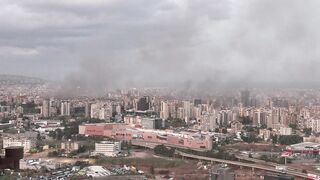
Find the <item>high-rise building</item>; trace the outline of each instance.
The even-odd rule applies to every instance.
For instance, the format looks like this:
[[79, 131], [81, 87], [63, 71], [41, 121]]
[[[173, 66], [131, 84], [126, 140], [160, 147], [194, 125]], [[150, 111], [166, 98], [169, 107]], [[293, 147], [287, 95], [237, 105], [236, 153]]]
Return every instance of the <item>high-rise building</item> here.
[[313, 119], [309, 119], [307, 123], [307, 127], [313, 129], [311, 130], [317, 133], [319, 133], [320, 131], [320, 119], [315, 119], [311, 118]]
[[42, 107], [42, 116], [46, 118], [50, 116], [50, 102], [47, 100], [43, 100]]
[[150, 109], [150, 98], [147, 96], [143, 96], [145, 97], [140, 98], [137, 103], [137, 110], [140, 111], [145, 111]]
[[87, 102], [85, 105], [85, 118], [89, 118], [91, 113], [91, 104]]
[[183, 107], [179, 107], [177, 110], [177, 118], [182, 119], [184, 119], [184, 108]]
[[169, 118], [169, 107], [167, 102], [162, 101], [161, 104], [160, 119], [161, 117], [164, 121], [165, 120]]
[[241, 91], [241, 103], [242, 103], [244, 107], [249, 107], [250, 105], [250, 92], [247, 90], [243, 91]]
[[187, 123], [188, 122], [191, 116], [191, 103], [189, 101], [185, 101], [183, 102], [184, 114], [184, 119]]
[[217, 118], [215, 114], [213, 113], [206, 113], [202, 114], [198, 119], [199, 127], [200, 130], [207, 131], [212, 130], [213, 132], [217, 126], [216, 118], [217, 120]]
[[258, 126], [262, 125], [261, 124], [261, 113], [259, 108], [258, 110], [254, 112], [253, 117], [253, 125]]
[[202, 104], [202, 100], [200, 99], [194, 99], [194, 106], [198, 106], [198, 105]]
[[169, 105], [169, 117], [173, 118], [177, 118], [177, 107], [175, 102], [171, 102]]
[[96, 104], [91, 104], [90, 111], [90, 118], [97, 118], [98, 120], [99, 116], [99, 113], [101, 106], [99, 103], [94, 103]]
[[112, 103], [108, 102], [107, 103], [101, 102], [96, 102], [98, 103], [91, 104], [90, 116], [91, 118], [102, 119], [107, 120], [111, 118], [113, 113], [113, 107]]
[[61, 113], [60, 111], [61, 116], [70, 116], [70, 102], [68, 101], [62, 101], [61, 104]]

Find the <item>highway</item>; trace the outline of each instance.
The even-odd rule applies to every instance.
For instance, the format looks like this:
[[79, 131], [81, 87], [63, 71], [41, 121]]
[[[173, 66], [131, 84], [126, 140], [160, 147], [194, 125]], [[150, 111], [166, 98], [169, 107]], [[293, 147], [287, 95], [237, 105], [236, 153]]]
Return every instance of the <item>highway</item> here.
[[[250, 162], [258, 163], [262, 165], [267, 165], [272, 167], [281, 166], [281, 165], [276, 163], [270, 162], [265, 161], [253, 158], [251, 158], [241, 155], [236, 155], [234, 156], [238, 159], [243, 160]], [[287, 170], [298, 172], [296, 171], [300, 172], [304, 169], [301, 169], [290, 167], [290, 165], [287, 165]], [[308, 173], [313, 174], [318, 174], [317, 172], [308, 170]]]
[[[265, 165], [253, 164], [241, 162], [235, 161], [226, 160], [214, 158], [207, 157], [195, 155], [189, 154], [179, 151], [176, 150], [175, 152], [176, 154], [181, 156], [184, 157], [196, 159], [209, 161], [214, 162], [222, 163], [226, 164], [239, 166], [246, 167], [263, 170], [273, 172], [279, 173], [283, 173], [283, 171], [282, 170], [278, 170], [273, 167], [272, 167]], [[306, 173], [299, 172], [290, 170], [287, 170], [286, 173], [287, 174], [302, 178], [306, 178], [308, 177]]]
[[[178, 148], [183, 149], [191, 149], [189, 148], [185, 148], [187, 147], [180, 145], [182, 146], [170, 144], [164, 143], [150, 142], [142, 140], [131, 140], [132, 145], [144, 147], [148, 148], [153, 149], [158, 145], [161, 145], [162, 144], [168, 147]], [[198, 149], [194, 148], [191, 150], [200, 151], [206, 151], [209, 149]]]
[[[257, 163], [257, 164], [244, 163], [242, 162], [225, 160], [200, 156], [193, 155], [181, 152], [177, 150], [176, 149], [176, 153], [180, 155], [180, 156], [192, 158], [197, 159], [223, 163], [228, 164], [235, 165], [252, 168], [264, 170], [273, 172], [282, 173], [284, 171], [275, 169], [275, 167], [279, 165], [278, 164], [257, 159], [247, 157], [239, 155], [235, 155], [236, 158], [241, 160], [245, 160], [245, 161]], [[141, 141], [137, 140], [132, 140], [132, 145], [140, 146], [149, 148], [153, 149], [156, 146], [160, 144], [158, 143]], [[302, 173], [301, 170], [288, 167], [286, 173], [290, 175], [293, 175], [298, 177], [307, 178], [307, 174], [306, 173]], [[166, 146], [170, 146], [176, 148], [185, 148], [182, 146], [176, 146], [165, 144]], [[199, 150], [199, 149], [196, 150], [200, 151], [204, 151], [203, 149]]]

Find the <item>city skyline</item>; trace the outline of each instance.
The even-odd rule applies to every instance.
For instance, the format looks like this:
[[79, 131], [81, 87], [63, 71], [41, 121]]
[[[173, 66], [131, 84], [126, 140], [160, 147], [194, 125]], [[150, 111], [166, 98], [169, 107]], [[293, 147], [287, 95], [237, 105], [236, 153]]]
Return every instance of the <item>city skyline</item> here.
[[320, 73], [317, 69], [320, 65], [320, 36], [317, 30], [320, 26], [319, 1], [283, 0], [273, 1], [265, 0], [69, 0], [0, 0], [0, 109], [0, 179], [38, 179], [42, 180], [93, 179], [131, 179], [220, 180], [254, 180], [307, 179], [320, 180], [320, 79]]

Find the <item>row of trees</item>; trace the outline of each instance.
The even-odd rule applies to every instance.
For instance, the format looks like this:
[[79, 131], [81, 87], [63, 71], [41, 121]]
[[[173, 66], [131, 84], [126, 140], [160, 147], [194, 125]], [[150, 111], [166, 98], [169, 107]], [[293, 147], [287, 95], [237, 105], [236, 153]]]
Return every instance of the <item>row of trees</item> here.
[[271, 139], [273, 144], [277, 144], [278, 143], [282, 145], [290, 145], [299, 143], [303, 142], [303, 138], [301, 136], [297, 135], [271, 135], [270, 137]]
[[[275, 156], [261, 155], [259, 159], [267, 162], [272, 162], [280, 164], [285, 164], [285, 158], [283, 157]], [[288, 158], [287, 159], [287, 163], [292, 163], [292, 159]]]
[[247, 133], [245, 134], [247, 135], [241, 134], [241, 139], [245, 142], [249, 143], [253, 143], [261, 141], [261, 138], [257, 137], [257, 135], [255, 133], [251, 132]]
[[185, 127], [187, 125], [185, 121], [181, 119], [177, 118], [170, 118], [165, 121], [165, 126], [166, 128], [173, 127]]
[[162, 145], [157, 145], [154, 149], [155, 154], [161, 155], [169, 157], [173, 157], [174, 155], [175, 149], [173, 148], [167, 148], [166, 146]]

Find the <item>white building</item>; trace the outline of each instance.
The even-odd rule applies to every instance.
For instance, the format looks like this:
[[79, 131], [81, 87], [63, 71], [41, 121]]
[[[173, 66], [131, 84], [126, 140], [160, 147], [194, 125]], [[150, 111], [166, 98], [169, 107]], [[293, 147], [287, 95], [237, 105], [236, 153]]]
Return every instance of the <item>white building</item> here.
[[44, 100], [42, 106], [42, 116], [45, 117], [49, 117], [50, 115], [50, 104], [48, 100]]
[[215, 114], [213, 113], [204, 113], [200, 116], [201, 117], [196, 120], [198, 120], [199, 128], [200, 129], [203, 131], [215, 130], [216, 126], [217, 128], [216, 118], [217, 118]]
[[184, 118], [186, 122], [188, 122], [191, 116], [191, 103], [188, 101], [183, 101], [184, 114]]
[[169, 108], [168, 103], [167, 103], [163, 101], [161, 103], [161, 107], [160, 118], [164, 119], [162, 120], [167, 120], [169, 117]]
[[280, 127], [280, 135], [292, 135], [292, 128], [288, 127]]
[[71, 153], [69, 152], [75, 151], [79, 149], [79, 144], [78, 142], [66, 141], [67, 142], [62, 142], [61, 145], [61, 149], [66, 151], [66, 153]]
[[320, 119], [312, 119], [314, 118], [310, 119], [307, 121], [307, 127], [312, 129], [312, 131], [317, 133], [320, 132]]
[[26, 138], [12, 138], [7, 137], [3, 138], [3, 148], [5, 148], [13, 146], [23, 146], [24, 148], [24, 153], [25, 153], [29, 152], [32, 146], [32, 144], [31, 140], [30, 140]]
[[61, 115], [64, 116], [70, 116], [70, 102], [68, 101], [64, 101], [62, 102], [61, 103]]
[[95, 143], [95, 154], [100, 154], [106, 156], [116, 156], [121, 150], [121, 143], [119, 142], [103, 141], [99, 142], [101, 143]]
[[91, 112], [90, 116], [91, 118], [104, 119], [110, 119], [108, 118], [112, 117], [113, 108], [111, 103], [107, 103], [97, 102], [99, 103], [92, 104], [91, 107]]
[[263, 138], [264, 141], [265, 139], [265, 141], [269, 139], [271, 135], [271, 131], [267, 129], [260, 129], [259, 132], [259, 137]]

